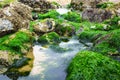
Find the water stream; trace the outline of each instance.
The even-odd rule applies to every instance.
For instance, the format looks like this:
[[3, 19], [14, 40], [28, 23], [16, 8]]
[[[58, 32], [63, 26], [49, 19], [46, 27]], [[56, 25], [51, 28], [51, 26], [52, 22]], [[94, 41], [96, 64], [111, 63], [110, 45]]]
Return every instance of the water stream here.
[[33, 68], [30, 73], [29, 76], [25, 77], [20, 77], [19, 80], [65, 80], [66, 76], [66, 69], [71, 59], [72, 58], [73, 58], [75, 54], [81, 50], [87, 49], [86, 48], [83, 44], [79, 43], [79, 41], [75, 39], [70, 39], [70, 41], [68, 42], [62, 42], [58, 45], [61, 47], [65, 48], [69, 48], [70, 50], [71, 51], [61, 52], [63, 53], [56, 52], [50, 48], [45, 48], [40, 45], [35, 45], [33, 48], [33, 53], [35, 58], [33, 66]]

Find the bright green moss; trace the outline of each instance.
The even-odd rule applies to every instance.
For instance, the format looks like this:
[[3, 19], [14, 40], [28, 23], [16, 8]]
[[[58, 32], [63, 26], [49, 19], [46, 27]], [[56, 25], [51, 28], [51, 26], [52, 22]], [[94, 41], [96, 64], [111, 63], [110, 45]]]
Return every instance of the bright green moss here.
[[117, 49], [109, 44], [110, 43], [104, 42], [101, 43], [96, 45], [95, 45], [92, 50], [96, 52], [98, 52], [104, 55], [109, 55], [107, 54], [112, 53], [116, 52]]
[[70, 21], [74, 22], [78, 22], [78, 23], [82, 21], [82, 19], [80, 15], [81, 14], [79, 14], [76, 12], [68, 12], [67, 14], [63, 14], [62, 17], [67, 20]]
[[20, 31], [16, 32], [16, 33], [9, 36], [7, 36], [0, 38], [0, 42], [1, 42], [0, 46], [0, 50], [7, 50], [13, 53], [22, 53], [21, 50], [22, 49], [26, 49], [27, 51], [28, 47], [24, 44], [31, 43], [32, 43], [34, 39], [29, 33], [21, 31]]
[[57, 10], [50, 10], [49, 12], [42, 14], [38, 14], [39, 19], [51, 18], [56, 19], [59, 17], [59, 13], [57, 12], [55, 11]]
[[81, 26], [80, 23], [73, 22], [69, 21], [68, 23], [73, 26], [76, 30], [76, 31], [80, 29]]
[[108, 38], [108, 40], [110, 44], [111, 45], [117, 48], [120, 48], [120, 30], [118, 29], [119, 30], [115, 30], [111, 32], [111, 36], [112, 37]]
[[98, 53], [93, 52], [89, 51], [82, 51], [80, 52], [74, 57], [67, 70], [68, 74], [66, 80], [119, 80], [120, 78], [120, 63], [109, 58]]

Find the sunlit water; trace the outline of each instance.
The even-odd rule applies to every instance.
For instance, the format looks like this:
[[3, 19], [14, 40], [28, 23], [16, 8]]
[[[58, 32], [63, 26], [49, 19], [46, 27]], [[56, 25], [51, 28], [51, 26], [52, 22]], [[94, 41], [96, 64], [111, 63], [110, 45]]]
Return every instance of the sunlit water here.
[[[58, 45], [63, 48], [67, 48], [71, 49], [65, 52], [59, 53], [61, 52], [56, 52], [50, 48], [45, 48], [40, 45], [35, 45], [33, 48], [33, 53], [35, 58], [34, 60], [33, 67], [29, 75], [24, 77], [19, 77], [18, 80], [65, 80], [67, 74], [66, 71], [67, 67], [69, 64], [71, 60], [75, 55], [76, 54], [81, 50], [83, 50], [87, 48], [76, 39], [71, 39], [67, 42], [62, 42]], [[0, 80], [11, 80], [8, 77], [4, 76], [1, 75], [0, 78]]]
[[66, 69], [72, 57], [73, 58], [74, 56], [77, 52], [86, 48], [83, 44], [79, 43], [79, 41], [74, 39], [72, 39], [68, 42], [62, 42], [58, 45], [61, 47], [66, 48], [70, 48], [71, 50], [66, 52], [60, 53], [55, 52], [51, 49], [49, 48], [45, 48], [40, 45], [36, 45], [33, 47], [34, 51], [34, 53], [33, 51], [35, 59], [34, 62], [33, 69], [31, 71], [29, 76], [25, 77], [22, 77], [18, 79], [21, 80], [65, 80], [66, 76]]
[[57, 12], [62, 15], [62, 14], [66, 14], [66, 13], [70, 12], [70, 10], [66, 8], [60, 8], [56, 9]]

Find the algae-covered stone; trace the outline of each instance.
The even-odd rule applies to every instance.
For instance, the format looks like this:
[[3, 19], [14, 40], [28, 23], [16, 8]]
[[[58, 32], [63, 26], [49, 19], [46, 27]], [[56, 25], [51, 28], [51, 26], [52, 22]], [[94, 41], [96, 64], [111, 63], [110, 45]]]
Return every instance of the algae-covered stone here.
[[64, 36], [69, 37], [75, 34], [75, 28], [71, 25], [66, 22], [65, 22], [61, 24], [58, 24], [55, 29], [55, 32], [59, 34], [60, 36]]
[[51, 33], [47, 33], [39, 37], [38, 42], [42, 44], [58, 44], [60, 42], [60, 38], [58, 34], [54, 32], [49, 32]]
[[[30, 49], [28, 48], [31, 48], [32, 45], [31, 45], [33, 41], [34, 38], [32, 37], [32, 33], [27, 30], [21, 29], [23, 30], [20, 30], [14, 34], [5, 36], [0, 39], [0, 44], [1, 42], [0, 46], [0, 50], [5, 50], [6, 52], [6, 50], [11, 52], [14, 53], [18, 53], [16, 54], [26, 52]], [[22, 51], [23, 49], [28, 50], [26, 51]]]
[[69, 66], [67, 71], [68, 73], [66, 80], [109, 80], [107, 79], [112, 80], [119, 80], [120, 78], [120, 63], [109, 58], [98, 53], [93, 52], [89, 51], [81, 51], [83, 52], [79, 52], [73, 59]]

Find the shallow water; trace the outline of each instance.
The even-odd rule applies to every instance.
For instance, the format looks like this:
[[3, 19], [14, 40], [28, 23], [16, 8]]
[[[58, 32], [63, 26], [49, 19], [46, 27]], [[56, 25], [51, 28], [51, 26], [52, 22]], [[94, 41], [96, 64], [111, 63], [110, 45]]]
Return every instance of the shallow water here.
[[[33, 48], [33, 53], [35, 58], [34, 61], [33, 67], [29, 75], [24, 77], [19, 77], [18, 80], [65, 80], [67, 73], [66, 74], [66, 69], [68, 65], [71, 60], [75, 55], [75, 54], [81, 50], [87, 49], [86, 48], [83, 44], [79, 43], [80, 42], [76, 39], [71, 39], [67, 42], [61, 42], [59, 45], [60, 47], [65, 48], [69, 48], [70, 50], [60, 53], [61, 52], [56, 52], [50, 48], [45, 48], [40, 45], [35, 45]], [[0, 76], [0, 80], [11, 80], [7, 78], [9, 77], [4, 76]]]

